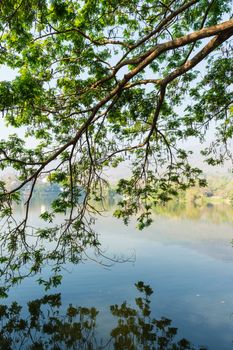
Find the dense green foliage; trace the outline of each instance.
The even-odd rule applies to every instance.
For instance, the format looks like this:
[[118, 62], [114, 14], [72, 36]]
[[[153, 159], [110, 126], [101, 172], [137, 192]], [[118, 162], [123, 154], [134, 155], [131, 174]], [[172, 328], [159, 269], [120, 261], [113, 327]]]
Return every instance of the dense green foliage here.
[[[89, 0], [85, 1], [67, 0], [2, 0], [1, 4], [0, 25], [1, 36], [0, 63], [15, 70], [15, 80], [0, 82], [0, 108], [6, 125], [14, 127], [16, 132], [0, 142], [0, 169], [11, 167], [17, 171], [19, 183], [12, 189], [8, 189], [2, 181], [0, 185], [1, 213], [2, 218], [1, 241], [4, 246], [2, 253], [2, 275], [16, 283], [23, 277], [18, 271], [22, 265], [30, 266], [25, 275], [38, 272], [44, 259], [56, 261], [55, 274], [59, 272], [59, 265], [66, 259], [76, 263], [82, 259], [86, 247], [93, 246], [100, 252], [97, 237], [91, 226], [98, 211], [93, 203], [102, 201], [107, 179], [105, 175], [110, 169], [120, 167], [122, 163], [130, 167], [130, 176], [123, 176], [118, 185], [118, 191], [122, 198], [115, 214], [127, 223], [131, 215], [138, 214], [138, 227], [142, 229], [151, 223], [151, 206], [168, 200], [183, 190], [198, 183], [203, 187], [206, 183], [201, 170], [189, 164], [189, 152], [182, 148], [182, 142], [193, 137], [203, 141], [209, 128], [216, 130], [215, 141], [202, 150], [208, 164], [218, 164], [231, 157], [229, 146], [233, 133], [232, 104], [232, 88], [233, 68], [231, 38], [233, 31], [233, 22], [231, 18], [232, 0], [159, 0]], [[59, 184], [63, 190], [51, 205], [51, 210], [40, 215], [46, 224], [38, 229], [30, 221], [30, 202], [38, 181], [42, 176], [47, 176], [49, 181]], [[13, 216], [13, 201], [20, 201], [20, 192], [27, 185], [29, 189], [25, 205], [25, 216], [21, 221]], [[58, 213], [66, 216], [61, 224], [51, 224]], [[48, 253], [44, 247], [47, 242], [57, 242]], [[35, 146], [29, 147], [26, 141], [31, 136], [36, 142]], [[18, 128], [26, 134], [22, 139], [17, 133]], [[50, 282], [56, 284], [60, 281], [58, 275]], [[5, 274], [10, 267], [10, 275]]]

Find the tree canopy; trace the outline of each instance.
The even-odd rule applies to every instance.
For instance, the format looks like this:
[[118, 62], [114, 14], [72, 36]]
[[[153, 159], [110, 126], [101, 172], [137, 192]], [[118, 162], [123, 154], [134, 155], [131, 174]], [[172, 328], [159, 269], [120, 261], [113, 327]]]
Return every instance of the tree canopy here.
[[[2, 272], [11, 265], [16, 269], [32, 260], [31, 272], [38, 271], [44, 257], [61, 262], [66, 255], [71, 261], [79, 261], [85, 247], [91, 245], [99, 249], [98, 240], [92, 228], [93, 217], [100, 211], [95, 202], [103, 202], [105, 189], [108, 184], [106, 172], [125, 163], [131, 168], [130, 176], [122, 174], [117, 186], [117, 192], [121, 195], [115, 215], [127, 223], [131, 215], [137, 214], [139, 229], [151, 224], [151, 207], [167, 200], [198, 182], [203, 187], [206, 182], [201, 170], [189, 163], [189, 152], [181, 144], [186, 140], [193, 137], [204, 143], [207, 130], [214, 127], [215, 135], [210, 145], [204, 147], [202, 153], [208, 164], [217, 165], [231, 158], [230, 144], [233, 133], [232, 102], [233, 63], [231, 38], [233, 34], [232, 0], [89, 0], [85, 1], [67, 0], [2, 0], [0, 7], [0, 29], [1, 35], [0, 64], [15, 70], [15, 77], [12, 81], [0, 81], [0, 109], [6, 126], [15, 128], [15, 133], [0, 141], [0, 166], [2, 170], [9, 167], [16, 169], [19, 182], [12, 188], [8, 188], [3, 180], [0, 184], [0, 199], [2, 223], [1, 241], [4, 246], [1, 262], [6, 265]], [[45, 175], [51, 183], [57, 183], [64, 189], [52, 203], [50, 211], [43, 213], [40, 217], [48, 224], [43, 228], [29, 227], [30, 205], [38, 180]], [[20, 192], [26, 185], [30, 190], [25, 203], [24, 219], [15, 218], [13, 202], [20, 200]], [[55, 248], [45, 255], [41, 241], [52, 241], [57, 243]], [[65, 216], [62, 224], [52, 223], [59, 212]], [[32, 147], [28, 146], [27, 138], [35, 140]], [[19, 137], [17, 129], [23, 130], [24, 138]], [[15, 283], [22, 277], [16, 274]]]

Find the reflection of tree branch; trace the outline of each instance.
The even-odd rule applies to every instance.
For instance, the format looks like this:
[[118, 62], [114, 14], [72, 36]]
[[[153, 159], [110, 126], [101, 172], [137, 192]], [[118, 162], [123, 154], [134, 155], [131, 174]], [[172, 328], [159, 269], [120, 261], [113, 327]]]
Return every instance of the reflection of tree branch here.
[[21, 306], [15, 302], [10, 305], [0, 305], [1, 313], [1, 329], [0, 336], [1, 346], [9, 350], [20, 350], [22, 346], [29, 348], [44, 349], [53, 350], [55, 345], [59, 349], [67, 348], [87, 350], [102, 350], [111, 348], [118, 349], [145, 349], [170, 350], [174, 349], [185, 350], [196, 350], [187, 339], [177, 340], [177, 328], [172, 327], [172, 321], [164, 317], [157, 319], [152, 315], [151, 306], [151, 296], [153, 292], [150, 286], [140, 281], [135, 285], [139, 294], [135, 299], [135, 305], [131, 306], [126, 301], [119, 305], [115, 304], [110, 306], [110, 314], [116, 322], [109, 331], [109, 336], [105, 339], [101, 339], [95, 334], [98, 329], [97, 324], [99, 312], [95, 307], [86, 308], [70, 304], [64, 315], [60, 294], [46, 295], [39, 299], [33, 300], [28, 302], [27, 316], [22, 315]]

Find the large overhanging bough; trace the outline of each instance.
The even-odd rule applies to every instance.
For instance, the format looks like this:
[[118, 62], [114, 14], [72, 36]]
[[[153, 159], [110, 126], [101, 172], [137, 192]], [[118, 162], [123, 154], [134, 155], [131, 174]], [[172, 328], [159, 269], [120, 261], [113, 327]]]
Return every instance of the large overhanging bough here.
[[[10, 189], [1, 181], [1, 274], [5, 279], [5, 285], [2, 289], [2, 295], [11, 284], [20, 282], [25, 276], [40, 272], [44, 262], [53, 262], [54, 275], [47, 281], [39, 280], [47, 286], [59, 283], [61, 266], [65, 261], [78, 262], [84, 258], [88, 248], [93, 247], [100, 262], [102, 253], [97, 234], [93, 230], [92, 222], [104, 209], [104, 198], [108, 184], [106, 173], [125, 162], [131, 169], [131, 175], [119, 180], [117, 190], [121, 197], [115, 215], [127, 223], [131, 215], [136, 215], [140, 230], [150, 224], [152, 207], [175, 196], [180, 192], [198, 183], [203, 187], [206, 183], [201, 170], [189, 164], [189, 153], [181, 144], [192, 136], [203, 143], [209, 128], [214, 132], [213, 142], [201, 151], [208, 164], [215, 165], [231, 159], [230, 144], [233, 133], [232, 102], [232, 87], [233, 67], [231, 38], [233, 34], [232, 0], [193, 0], [189, 1], [171, 0], [107, 0], [90, 0], [86, 1], [64, 0], [2, 0], [0, 4], [0, 28], [1, 34], [0, 63], [14, 70], [15, 78], [10, 81], [0, 81], [0, 107], [5, 124], [17, 131], [0, 142], [0, 165], [2, 170], [9, 167], [15, 169], [18, 179], [17, 185]], [[64, 190], [51, 204], [51, 210], [43, 213], [40, 218], [45, 221], [44, 228], [32, 227], [30, 220], [30, 204], [39, 179], [46, 176], [51, 183], [58, 183]], [[20, 193], [26, 186], [29, 191], [24, 208], [24, 216], [19, 219], [14, 214], [14, 202], [20, 201]], [[28, 147], [27, 137], [35, 139], [33, 147]], [[61, 214], [65, 217], [59, 225], [56, 216]], [[18, 128], [24, 134], [22, 138], [17, 133]]]

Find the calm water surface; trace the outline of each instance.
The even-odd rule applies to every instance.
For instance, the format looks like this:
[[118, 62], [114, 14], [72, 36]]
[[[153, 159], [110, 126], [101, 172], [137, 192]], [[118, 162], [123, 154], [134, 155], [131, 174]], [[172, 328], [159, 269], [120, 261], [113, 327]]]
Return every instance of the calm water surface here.
[[[163, 208], [157, 211], [154, 216], [154, 223], [148, 228], [142, 231], [135, 229], [134, 219], [129, 226], [125, 226], [118, 220], [113, 218], [110, 212], [97, 220], [96, 229], [100, 234], [100, 240], [107, 256], [129, 258], [129, 262], [117, 263], [109, 268], [90, 260], [75, 266], [66, 266], [62, 283], [58, 288], [50, 290], [49, 293], [62, 293], [62, 308], [66, 309], [69, 304], [91, 307], [95, 306], [100, 312], [98, 320], [98, 332], [103, 338], [109, 334], [114, 322], [109, 313], [109, 306], [113, 304], [121, 304], [125, 299], [129, 304], [134, 305], [135, 293], [134, 282], [143, 281], [151, 286], [154, 291], [151, 306], [153, 316], [157, 318], [164, 316], [172, 319], [173, 325], [179, 329], [178, 336], [189, 339], [194, 346], [204, 345], [212, 350], [224, 350], [233, 349], [233, 250], [231, 242], [233, 238], [233, 208], [226, 205], [208, 205], [196, 208], [190, 205], [182, 206], [173, 205], [167, 209]], [[42, 287], [38, 285], [34, 278], [30, 278], [11, 290], [8, 300], [3, 303], [15, 301], [24, 306], [31, 299], [41, 298], [45, 293]], [[35, 220], [38, 213], [46, 207], [46, 203], [41, 200], [36, 202], [32, 210]]]

